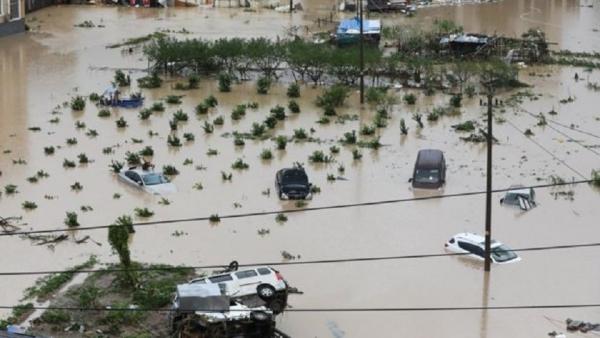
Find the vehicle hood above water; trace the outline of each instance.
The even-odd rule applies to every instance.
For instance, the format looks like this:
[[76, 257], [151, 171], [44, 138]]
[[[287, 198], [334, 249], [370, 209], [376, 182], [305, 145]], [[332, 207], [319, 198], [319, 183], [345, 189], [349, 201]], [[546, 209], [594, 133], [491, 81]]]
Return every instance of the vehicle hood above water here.
[[164, 183], [162, 184], [158, 184], [154, 185], [144, 186], [144, 190], [145, 190], [151, 193], [159, 195], [165, 195], [172, 194], [177, 192], [177, 187], [172, 183]]

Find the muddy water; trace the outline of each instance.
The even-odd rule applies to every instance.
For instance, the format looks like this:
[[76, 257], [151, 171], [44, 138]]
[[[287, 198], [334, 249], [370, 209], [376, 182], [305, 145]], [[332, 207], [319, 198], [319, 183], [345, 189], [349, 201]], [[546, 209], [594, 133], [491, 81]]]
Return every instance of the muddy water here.
[[[182, 105], [168, 105], [165, 112], [139, 122], [136, 110], [114, 109], [110, 118], [100, 118], [89, 101], [84, 112], [75, 113], [63, 107], [53, 116], [50, 111], [75, 95], [101, 91], [109, 87], [115, 68], [126, 68], [135, 80], [148, 65], [139, 51], [124, 54], [103, 46], [163, 29], [178, 30], [184, 27], [193, 34], [174, 34], [179, 37], [278, 36], [286, 25], [312, 25], [312, 19], [329, 13], [324, 2], [305, 1], [307, 12], [293, 15], [261, 11], [254, 13], [208, 8], [155, 10], [89, 7], [52, 8], [30, 15], [32, 33], [0, 39], [0, 185], [18, 184], [19, 194], [0, 198], [0, 216], [23, 216], [24, 230], [61, 229], [66, 211], [77, 211], [82, 227], [109, 224], [122, 214], [133, 215], [134, 208], [146, 207], [157, 213], [151, 221], [295, 209], [293, 203], [279, 201], [273, 193], [266, 197], [262, 192], [271, 189], [275, 171], [296, 161], [305, 163], [311, 180], [323, 190], [307, 207], [420, 197], [407, 183], [418, 148], [443, 148], [449, 161], [446, 194], [485, 190], [485, 146], [463, 142], [450, 126], [469, 119], [481, 120], [485, 111], [478, 98], [466, 99], [462, 117], [443, 117], [419, 130], [410, 116], [417, 111], [424, 113], [429, 105], [447, 102], [443, 94], [430, 99], [417, 92], [417, 106], [396, 105], [388, 127], [380, 131], [384, 147], [377, 151], [362, 149], [362, 161], [353, 161], [350, 146], [342, 146], [334, 164], [310, 165], [306, 157], [315, 150], [327, 151], [346, 132], [372, 122], [373, 108], [358, 109], [356, 91], [338, 113], [357, 115], [359, 120], [321, 126], [315, 123], [319, 110], [312, 104], [319, 90], [302, 87], [301, 113], [281, 123], [272, 133], [292, 136], [294, 128], [315, 129], [313, 136], [322, 143], [290, 143], [285, 151], [277, 151], [272, 141], [247, 141], [243, 148], [235, 148], [232, 138], [220, 137], [226, 132], [249, 130], [253, 122], [262, 121], [272, 106], [287, 104], [284, 86], [276, 85], [267, 96], [257, 96], [251, 83], [235, 85], [232, 93], [217, 93], [215, 80], [203, 79], [199, 90], [178, 93], [169, 89], [175, 79], [156, 90], [144, 90], [148, 105], [170, 94], [185, 94]], [[272, 216], [226, 219], [216, 226], [205, 221], [141, 226], [133, 238], [132, 253], [135, 260], [190, 265], [225, 264], [234, 258], [244, 263], [281, 261], [281, 250], [300, 256], [300, 260], [443, 253], [443, 242], [459, 231], [484, 232], [484, 196], [477, 196], [288, 214], [290, 220], [279, 225]], [[523, 262], [494, 268], [487, 284], [480, 264], [457, 258], [436, 258], [280, 267], [285, 277], [306, 294], [290, 299], [296, 309], [394, 308], [533, 305], [595, 303], [600, 296], [596, 248], [521, 253]], [[521, 108], [533, 114], [555, 110], [559, 114], [546, 117], [568, 127], [535, 126], [539, 120], [519, 110], [497, 111], [506, 122], [493, 125], [500, 144], [494, 148], [494, 188], [503, 188], [516, 183], [532, 185], [551, 175], [577, 180], [588, 177], [591, 170], [600, 168], [600, 150], [589, 147], [600, 144], [597, 112], [592, 108], [598, 96], [572, 77], [578, 69], [549, 67], [523, 70], [522, 80], [532, 84], [538, 100], [525, 99]], [[405, 312], [290, 312], [280, 319], [281, 329], [295, 337], [435, 337], [537, 337], [559, 328], [543, 317], [595, 320], [600, 316], [598, 309], [577, 309]], [[421, 11], [414, 20], [427, 24], [439, 16], [458, 20], [470, 31], [500, 32], [517, 35], [531, 27], [540, 25], [560, 48], [587, 51], [598, 50], [598, 8], [580, 7], [578, 1], [514, 1], [487, 4], [437, 7]], [[586, 185], [573, 186], [574, 200], [552, 196], [549, 189], [538, 189], [539, 207], [527, 213], [499, 205], [500, 194], [494, 194], [493, 236], [514, 248], [598, 242], [596, 201], [600, 192]], [[89, 235], [103, 245], [62, 243], [51, 250], [16, 237], [3, 237], [2, 271], [30, 271], [68, 268], [95, 253], [104, 262], [115, 261], [106, 242], [106, 230], [76, 232], [74, 239]], [[138, 151], [148, 144], [155, 149], [154, 163], [175, 165], [182, 173], [174, 179], [180, 191], [168, 197], [170, 205], [159, 204], [160, 198], [123, 186], [107, 168], [111, 160], [123, 160], [127, 151]], [[175, 149], [166, 146], [170, 117], [179, 108], [190, 114], [189, 122], [181, 124], [178, 133], [194, 132], [196, 141]], [[37, 276], [0, 278], [0, 305], [16, 305], [24, 288], [32, 284]], [[192, 108], [210, 94], [217, 96], [220, 105], [205, 116], [195, 116]], [[250, 110], [242, 120], [233, 122], [229, 116], [236, 103], [258, 101], [260, 109]], [[82, 152], [95, 161], [69, 170], [62, 168], [63, 159], [75, 160]], [[204, 134], [202, 124], [222, 115], [226, 122], [212, 134]], [[25, 181], [41, 169], [51, 176], [34, 184]], [[230, 166], [239, 157], [251, 166], [247, 171], [232, 170]], [[274, 150], [274, 159], [265, 162], [257, 157], [265, 147]], [[410, 129], [408, 136], [399, 135], [399, 118], [405, 118]], [[106, 28], [72, 28], [86, 19]], [[38, 209], [27, 212], [20, 207], [25, 200], [37, 203]], [[117, 129], [114, 121], [122, 116], [130, 126], [124, 130]], [[221, 171], [234, 173], [231, 183], [221, 181]], [[57, 148], [55, 155], [44, 156], [43, 148], [51, 145]], [[326, 181], [327, 173], [342, 176], [346, 180]], [[85, 135], [87, 129], [96, 129], [100, 135], [93, 139]], [[84, 190], [74, 193], [69, 186], [78, 181]], [[596, 72], [583, 75], [593, 82], [600, 80]], [[115, 154], [103, 155], [102, 148], [114, 146]], [[67, 146], [66, 138], [77, 137], [77, 145]], [[528, 127], [536, 134], [529, 139], [522, 134]], [[76, 130], [75, 121], [84, 121], [86, 129]], [[271, 230], [264, 238], [256, 234], [259, 229]], [[207, 156], [207, 149], [218, 149], [219, 155]], [[570, 96], [576, 99], [569, 104], [558, 102]], [[91, 206], [94, 211], [82, 212], [80, 206]], [[43, 130], [36, 132], [26, 130], [37, 125]], [[200, 181], [203, 190], [191, 188]], [[12, 164], [22, 158], [27, 165]], [[347, 169], [338, 175], [340, 163]], [[150, 129], [160, 135], [148, 137]], [[408, 20], [397, 16], [392, 22]], [[497, 93], [502, 100], [510, 94]], [[132, 138], [144, 140], [134, 145]], [[398, 97], [410, 91], [401, 89]]]

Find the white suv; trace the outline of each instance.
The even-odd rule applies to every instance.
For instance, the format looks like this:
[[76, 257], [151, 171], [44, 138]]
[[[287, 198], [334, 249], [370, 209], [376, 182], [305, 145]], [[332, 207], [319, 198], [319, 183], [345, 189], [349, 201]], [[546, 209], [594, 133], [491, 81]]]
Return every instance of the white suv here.
[[267, 303], [267, 306], [277, 314], [283, 311], [287, 302], [287, 284], [280, 273], [276, 270], [267, 266], [260, 266], [262, 267], [248, 268], [237, 271], [232, 271], [220, 274], [194, 279], [188, 282], [188, 284], [218, 284], [222, 293], [233, 298], [258, 295], [261, 299]]
[[[446, 250], [451, 252], [467, 254], [467, 256], [481, 261], [484, 260], [485, 254], [485, 237], [472, 233], [461, 233], [454, 236], [444, 245]], [[491, 259], [494, 264], [505, 264], [519, 261], [522, 259], [505, 245], [497, 241], [493, 240], [491, 242]]]

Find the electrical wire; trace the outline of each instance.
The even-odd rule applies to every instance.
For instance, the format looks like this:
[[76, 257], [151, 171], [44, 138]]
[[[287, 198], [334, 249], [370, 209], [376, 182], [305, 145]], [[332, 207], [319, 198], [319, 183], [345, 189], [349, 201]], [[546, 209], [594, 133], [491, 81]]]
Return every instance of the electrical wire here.
[[[242, 264], [236, 265], [240, 267], [273, 266], [307, 265], [326, 264], [333, 264], [357, 262], [365, 262], [391, 260], [433, 258], [459, 256], [471, 255], [471, 253], [441, 253], [439, 254], [431, 254], [411, 255], [389, 256], [363, 257], [338, 259], [303, 261], [283, 262], [265, 262]], [[203, 266], [171, 266], [151, 267], [127, 269], [92, 269], [70, 270], [36, 271], [0, 272], [0, 276], [46, 275], [53, 274], [97, 273], [98, 272], [106, 273], [121, 272], [169, 271], [184, 270], [204, 270], [208, 269], [225, 268], [221, 265], [205, 265]], [[495, 250], [498, 252], [510, 251], [515, 252], [540, 251], [568, 249], [598, 247], [600, 247], [600, 243], [586, 243], [582, 244], [558, 245], [526, 248], [507, 250]]]
[[[600, 156], [600, 153], [589, 147], [587, 147], [581, 143], [581, 142], [574, 139], [565, 133], [559, 130], [555, 127], [550, 124], [546, 124], [547, 126], [571, 141], [579, 145], [585, 149], [595, 154], [595, 155]], [[536, 116], [536, 115], [528, 111], [522, 107], [518, 106], [519, 109], [524, 112], [535, 118], [540, 118], [540, 116]], [[551, 120], [546, 120], [546, 122], [552, 122], [556, 124], [558, 124], [558, 123]], [[576, 129], [570, 128], [568, 129], [572, 130]], [[592, 135], [596, 137], [598, 136]]]
[[[555, 124], [564, 128], [581, 133], [595, 138], [600, 138], [600, 135], [592, 134], [594, 133], [584, 131], [577, 128], [571, 127], [573, 126], [568, 126], [564, 124], [551, 120], [546, 120], [550, 123]], [[535, 117], [540, 117], [528, 111], [520, 105], [516, 105], [519, 109]]]
[[[599, 303], [592, 303], [588, 304], [553, 304], [531, 305], [497, 306], [479, 306], [457, 307], [417, 307], [395, 308], [286, 308], [284, 312], [408, 312], [457, 311], [505, 310], [551, 309], [568, 308], [587, 308], [600, 307]], [[39, 306], [37, 307], [29, 307], [26, 309], [39, 310], [52, 310], [73, 311], [116, 312], [114, 311], [129, 312], [174, 312], [178, 310], [174, 309], [169, 309], [161, 308], [153, 309], [129, 307], [127, 308], [91, 308], [73, 307]], [[230, 309], [227, 311], [220, 311], [212, 309], [197, 309], [198, 312], [211, 312], [215, 313], [230, 312], [247, 312], [253, 310], [243, 309]], [[22, 309], [24, 306], [4, 306], [0, 305], [0, 309]]]
[[[326, 210], [382, 205], [399, 203], [462, 197], [481, 195], [486, 193], [486, 191], [470, 192], [432, 196], [399, 199], [369, 202], [365, 202], [346, 204], [307, 208], [302, 208], [284, 211], [269, 211], [227, 215], [219, 216], [219, 219], [231, 219], [261, 216], [274, 215], [282, 213], [286, 214]], [[198, 217], [147, 222], [141, 223], [133, 223], [132, 227], [141, 227], [154, 225], [195, 222], [204, 221], [209, 221], [211, 217]], [[66, 229], [51, 229], [49, 230], [17, 231], [0, 233], [0, 237], [11, 236], [41, 234], [55, 233], [69, 231]], [[553, 187], [567, 185], [573, 185], [585, 183], [591, 183], [595, 180], [585, 180], [566, 182], [560, 182], [522, 187], [521, 189], [525, 189], [534, 188], [532, 189]], [[91, 230], [108, 229], [115, 224], [105, 225], [83, 227], [76, 228], [76, 231], [87, 231]], [[503, 189], [495, 189], [491, 191], [492, 193], [505, 192], [511, 188], [505, 188]]]
[[513, 123], [509, 120], [505, 118], [504, 118], [506, 122], [507, 122], [516, 130], [527, 139], [536, 145], [547, 153], [562, 164], [563, 165], [568, 168], [573, 172], [584, 179], [585, 179], [585, 176], [580, 173], [575, 169], [569, 165], [563, 160], [560, 159], [550, 151], [543, 146], [539, 143], [534, 140], [530, 137], [527, 137], [522, 130], [521, 130]]

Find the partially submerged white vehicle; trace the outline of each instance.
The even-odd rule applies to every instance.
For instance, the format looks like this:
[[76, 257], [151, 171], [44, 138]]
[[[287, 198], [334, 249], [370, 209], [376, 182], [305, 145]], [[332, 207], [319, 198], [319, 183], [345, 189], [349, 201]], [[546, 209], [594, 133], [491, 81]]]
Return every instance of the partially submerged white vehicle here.
[[246, 298], [257, 297], [264, 301], [267, 307], [277, 314], [281, 313], [285, 308], [287, 303], [288, 287], [287, 283], [282, 276], [280, 272], [268, 266], [250, 267], [237, 271], [237, 262], [232, 262], [233, 268], [229, 271], [211, 276], [198, 278], [192, 280], [187, 284], [214, 285], [218, 285], [222, 294], [226, 295], [232, 298]]
[[173, 301], [170, 317], [172, 332], [175, 336], [216, 337], [232, 335], [236, 337], [271, 337], [275, 328], [274, 313], [261, 304], [259, 300], [253, 304], [243, 303], [238, 300], [223, 294], [221, 287], [217, 284], [184, 284], [177, 286], [177, 293]]
[[[444, 246], [446, 250], [455, 253], [465, 254], [467, 257], [477, 259], [475, 260], [483, 261], [485, 256], [485, 237], [472, 233], [461, 233], [452, 237]], [[492, 240], [491, 243], [491, 261], [495, 264], [505, 264], [519, 261], [522, 259], [505, 245], [498, 241]]]
[[145, 170], [135, 167], [131, 167], [123, 170], [118, 175], [118, 179], [123, 182], [129, 185], [143, 190], [149, 193], [157, 195], [165, 195], [177, 192], [176, 186], [166, 177], [160, 172], [156, 172], [152, 170]]
[[519, 206], [521, 209], [526, 211], [531, 209], [536, 206], [535, 195], [535, 191], [531, 188], [527, 188], [520, 184], [510, 186], [506, 192], [505, 197], [500, 200], [501, 205], [502, 204]]

